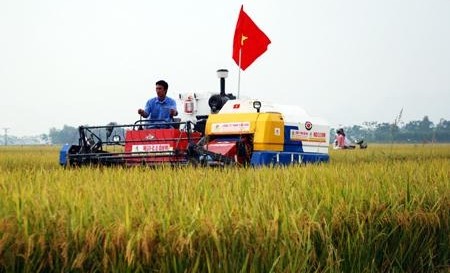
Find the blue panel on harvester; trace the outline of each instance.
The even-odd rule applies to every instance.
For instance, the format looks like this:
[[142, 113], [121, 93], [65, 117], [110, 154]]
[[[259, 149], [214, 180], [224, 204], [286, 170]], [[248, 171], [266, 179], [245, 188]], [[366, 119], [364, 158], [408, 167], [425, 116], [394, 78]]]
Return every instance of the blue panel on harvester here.
[[328, 154], [314, 153], [303, 153], [281, 152], [277, 152], [267, 151], [265, 152], [253, 152], [250, 163], [253, 166], [278, 165], [300, 164], [303, 163], [313, 163], [326, 162], [330, 159]]
[[284, 126], [284, 145], [283, 150], [286, 152], [296, 152], [301, 153], [303, 152], [303, 148], [302, 143], [300, 140], [291, 140], [291, 135], [290, 137], [291, 130], [298, 130], [298, 126]]
[[328, 162], [329, 160], [329, 156], [328, 154], [320, 153], [304, 153], [306, 154], [302, 154], [303, 160], [304, 162], [309, 163], [313, 163]]
[[67, 163], [67, 158], [71, 145], [67, 144], [64, 144], [60, 151], [60, 156], [59, 161], [60, 165], [61, 165], [65, 166]]

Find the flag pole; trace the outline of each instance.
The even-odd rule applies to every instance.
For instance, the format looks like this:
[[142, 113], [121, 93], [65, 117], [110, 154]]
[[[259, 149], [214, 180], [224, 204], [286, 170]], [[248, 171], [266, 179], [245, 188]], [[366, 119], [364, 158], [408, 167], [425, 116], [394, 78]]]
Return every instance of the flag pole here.
[[240, 47], [239, 52], [239, 57], [238, 74], [238, 93], [237, 97], [239, 100], [240, 96], [240, 84], [241, 68], [241, 61], [242, 51], [242, 47]]

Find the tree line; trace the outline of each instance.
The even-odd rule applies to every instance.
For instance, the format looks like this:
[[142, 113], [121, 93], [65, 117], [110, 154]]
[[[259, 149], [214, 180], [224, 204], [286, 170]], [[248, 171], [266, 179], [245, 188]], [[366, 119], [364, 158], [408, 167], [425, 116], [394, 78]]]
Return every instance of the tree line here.
[[[389, 143], [393, 142], [400, 143], [422, 143], [433, 142], [450, 143], [450, 121], [442, 119], [436, 125], [431, 121], [428, 116], [424, 116], [422, 120], [411, 121], [405, 124], [397, 121], [390, 123], [384, 122], [380, 123], [376, 122], [364, 122], [363, 125], [356, 125], [344, 127], [343, 128], [347, 136], [354, 139], [363, 139], [368, 142]], [[78, 143], [78, 129], [70, 126], [65, 125], [62, 129], [51, 128], [48, 136], [52, 143], [56, 144], [69, 143]], [[335, 133], [338, 128], [331, 128], [330, 137], [330, 144], [334, 139]]]
[[[397, 120], [392, 123], [364, 122], [362, 126], [358, 125], [343, 127], [346, 135], [352, 139], [363, 139], [368, 142], [387, 143], [395, 142], [396, 143], [428, 143], [433, 142], [446, 143], [450, 142], [450, 121], [442, 119], [436, 125], [431, 121], [428, 116], [424, 116], [422, 120], [411, 121], [405, 124], [402, 123]], [[335, 133], [338, 128], [332, 128], [330, 136], [331, 140], [330, 141], [334, 140]]]
[[[363, 139], [367, 142], [388, 143], [427, 143], [431, 142], [450, 143], [450, 121], [442, 119], [436, 124], [431, 121], [428, 116], [424, 116], [422, 120], [411, 121], [405, 124], [402, 123], [397, 120], [392, 123], [383, 122], [381, 123], [375, 121], [371, 122], [365, 122], [361, 125], [346, 126], [342, 127], [347, 135], [350, 139]], [[8, 136], [7, 145], [37, 144], [62, 144], [69, 143], [74, 144], [78, 143], [78, 136], [79, 138], [78, 128], [67, 125], [64, 125], [62, 129], [51, 128], [48, 134], [44, 134], [34, 137], [20, 138], [13, 136]], [[330, 133], [330, 144], [334, 139], [337, 128], [331, 128]], [[0, 137], [0, 145], [5, 145], [5, 139]], [[114, 121], [109, 124], [116, 124]]]

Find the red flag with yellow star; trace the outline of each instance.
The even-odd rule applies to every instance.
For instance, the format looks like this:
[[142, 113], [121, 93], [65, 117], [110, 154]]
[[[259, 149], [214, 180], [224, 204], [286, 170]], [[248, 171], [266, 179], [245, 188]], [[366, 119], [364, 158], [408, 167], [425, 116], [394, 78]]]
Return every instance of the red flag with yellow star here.
[[238, 66], [243, 70], [244, 70], [249, 66], [261, 55], [266, 51], [268, 46], [271, 42], [269, 38], [267, 37], [244, 11], [242, 4], [241, 8], [236, 26], [234, 38], [233, 49], [233, 58]]

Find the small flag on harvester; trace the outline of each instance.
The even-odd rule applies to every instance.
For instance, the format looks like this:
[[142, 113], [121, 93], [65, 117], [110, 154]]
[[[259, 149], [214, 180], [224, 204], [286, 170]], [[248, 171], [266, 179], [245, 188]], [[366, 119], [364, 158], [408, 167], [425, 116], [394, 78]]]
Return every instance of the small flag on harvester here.
[[233, 58], [237, 65], [243, 70], [244, 70], [249, 66], [261, 55], [266, 51], [268, 46], [271, 42], [269, 39], [243, 10], [243, 5], [241, 8], [238, 19], [234, 36], [233, 51]]

